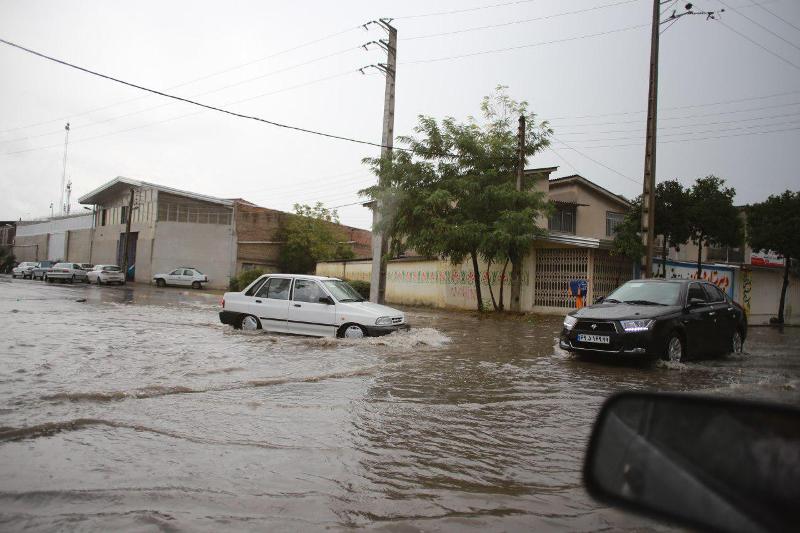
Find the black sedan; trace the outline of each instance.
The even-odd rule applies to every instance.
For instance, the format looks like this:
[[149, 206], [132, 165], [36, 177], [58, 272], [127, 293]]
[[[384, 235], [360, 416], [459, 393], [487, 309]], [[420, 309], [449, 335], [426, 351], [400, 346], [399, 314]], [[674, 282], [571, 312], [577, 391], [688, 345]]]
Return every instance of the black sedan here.
[[571, 312], [565, 317], [560, 340], [560, 347], [571, 352], [616, 355], [654, 356], [676, 362], [696, 357], [741, 351], [747, 332], [747, 321], [743, 309], [714, 284], [702, 281], [653, 279], [629, 281], [595, 304]]

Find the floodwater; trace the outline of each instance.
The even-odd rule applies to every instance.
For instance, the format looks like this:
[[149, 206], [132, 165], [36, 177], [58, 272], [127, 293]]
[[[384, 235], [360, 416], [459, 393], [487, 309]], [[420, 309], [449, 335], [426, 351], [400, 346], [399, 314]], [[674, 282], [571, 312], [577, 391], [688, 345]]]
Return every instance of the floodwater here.
[[744, 355], [682, 365], [619, 365], [574, 358], [556, 348], [560, 318], [497, 319], [425, 309], [408, 309], [412, 331], [364, 341], [301, 338], [235, 331], [217, 322], [218, 296], [178, 289], [61, 286], [2, 278], [0, 284], [0, 530], [50, 530], [284, 531], [363, 528], [397, 531], [620, 530], [668, 530], [672, 527], [602, 506], [588, 496], [581, 484], [580, 470], [591, 425], [604, 398], [621, 389], [677, 390], [800, 402], [800, 329], [751, 328]]

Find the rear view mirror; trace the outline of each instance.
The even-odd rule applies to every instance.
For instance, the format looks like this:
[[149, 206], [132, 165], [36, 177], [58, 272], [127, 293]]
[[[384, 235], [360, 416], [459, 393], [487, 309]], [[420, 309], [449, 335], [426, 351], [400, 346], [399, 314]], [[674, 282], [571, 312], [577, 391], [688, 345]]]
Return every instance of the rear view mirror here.
[[334, 303], [332, 299], [330, 297], [326, 296], [323, 296], [319, 298], [319, 303], [325, 303], [323, 304], [333, 305]]
[[800, 521], [800, 411], [793, 407], [727, 399], [675, 394], [645, 393], [623, 393], [610, 398], [604, 405], [594, 427], [584, 467], [584, 482], [591, 495], [604, 502], [682, 522], [699, 528], [721, 531], [794, 531]]

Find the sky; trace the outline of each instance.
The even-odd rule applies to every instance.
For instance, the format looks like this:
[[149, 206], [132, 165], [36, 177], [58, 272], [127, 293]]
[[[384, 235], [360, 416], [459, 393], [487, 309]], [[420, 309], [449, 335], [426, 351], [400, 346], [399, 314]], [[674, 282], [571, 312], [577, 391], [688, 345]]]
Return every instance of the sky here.
[[[559, 166], [553, 177], [578, 174], [631, 199], [642, 191], [652, 4], [651, 0], [500, 0], [288, 2], [284, 1], [48, 1], [0, 0], [0, 38], [125, 81], [272, 121], [380, 144], [385, 80], [376, 69], [357, 69], [386, 60], [382, 49], [360, 45], [386, 36], [377, 25], [359, 26], [380, 17], [392, 17], [399, 34], [395, 135], [410, 135], [419, 115], [463, 119], [480, 113], [480, 100], [498, 85], [507, 85], [510, 97], [529, 102], [530, 109], [554, 128], [553, 146], [528, 160], [527, 168]], [[342, 223], [369, 229], [372, 214], [359, 203], [358, 191], [376, 182], [361, 159], [378, 155], [379, 148], [293, 131], [176, 102], [54, 63], [0, 43], [0, 220], [40, 217], [58, 211], [64, 156], [65, 122], [71, 126], [65, 174], [72, 183], [72, 212], [81, 211], [77, 198], [119, 175], [224, 198], [244, 198], [265, 207], [291, 211], [293, 203], [320, 203], [337, 208]], [[686, 15], [661, 34], [657, 180], [676, 179], [689, 186], [697, 177], [716, 174], [736, 189], [736, 204], [759, 202], [771, 194], [800, 187], [800, 2], [793, 0], [699, 0], [694, 10], [726, 10], [718, 21]], [[663, 20], [684, 4], [665, 1]]]

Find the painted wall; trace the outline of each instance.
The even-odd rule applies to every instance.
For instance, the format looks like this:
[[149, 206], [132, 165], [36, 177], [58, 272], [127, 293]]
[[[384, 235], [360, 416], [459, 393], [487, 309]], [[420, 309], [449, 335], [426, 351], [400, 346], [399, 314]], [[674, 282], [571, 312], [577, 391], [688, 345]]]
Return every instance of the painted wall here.
[[[738, 300], [748, 312], [748, 322], [752, 325], [768, 325], [770, 318], [777, 316], [783, 279], [783, 270], [776, 268], [753, 268], [740, 271], [740, 296]], [[784, 316], [785, 323], [791, 325], [800, 325], [800, 278], [790, 274], [789, 285], [787, 289]]]
[[72, 230], [67, 232], [66, 237], [66, 261], [82, 263], [91, 263], [93, 229], [83, 229], [81, 230]]
[[228, 287], [231, 274], [231, 259], [234, 243], [233, 227], [229, 225], [171, 222], [157, 222], [155, 230], [155, 235], [152, 244], [152, 270], [148, 274], [149, 280], [140, 275], [137, 265], [137, 281], [150, 281], [153, 274], [166, 273], [180, 266], [195, 267], [208, 276], [209, 280], [208, 287], [224, 289]]
[[618, 203], [612, 201], [604, 195], [594, 190], [574, 182], [563, 184], [550, 183], [549, 200], [556, 201], [573, 202], [578, 204], [576, 219], [576, 235], [600, 239], [611, 239], [614, 237], [606, 235], [606, 213], [610, 211], [616, 213], [625, 213], [625, 208]]

